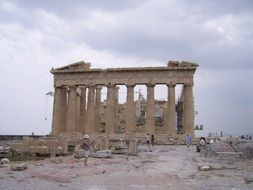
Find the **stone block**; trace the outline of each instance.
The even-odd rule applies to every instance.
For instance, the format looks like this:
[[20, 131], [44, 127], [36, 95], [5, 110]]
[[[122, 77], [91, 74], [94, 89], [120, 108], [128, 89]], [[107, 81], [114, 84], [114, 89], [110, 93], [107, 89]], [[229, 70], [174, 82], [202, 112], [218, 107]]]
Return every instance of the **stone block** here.
[[59, 141], [57, 140], [47, 140], [47, 146], [52, 147], [58, 147], [59, 145]]
[[133, 139], [129, 140], [129, 142], [128, 153], [133, 155], [137, 155], [138, 147], [137, 148], [138, 144], [138, 140], [136, 139]]
[[81, 159], [79, 158], [84, 158], [84, 151], [78, 144], [77, 147], [76, 145], [73, 153], [75, 158]]
[[23, 147], [23, 143], [13, 143], [9, 145], [11, 149], [15, 150], [21, 147]]
[[56, 154], [60, 154], [64, 153], [64, 151], [63, 147], [57, 146], [59, 147], [50, 147], [49, 151], [50, 149], [50, 153], [55, 155]]
[[112, 151], [110, 150], [101, 150], [103, 151], [98, 151], [92, 154], [93, 157], [96, 158], [111, 158], [112, 156]]
[[50, 153], [49, 148], [50, 147], [44, 146], [30, 146], [30, 152], [33, 153], [48, 154]]
[[30, 145], [35, 146], [47, 146], [47, 140], [45, 139], [35, 139], [37, 140], [33, 140], [32, 144], [31, 142]]
[[10, 162], [8, 158], [4, 158], [2, 159], [1, 159], [0, 163], [3, 164], [9, 164]]
[[101, 150], [107, 150], [109, 147], [109, 140], [106, 138], [102, 138], [101, 145]]
[[30, 138], [28, 137], [23, 137], [23, 141], [22, 142], [23, 146], [29, 147], [30, 143]]
[[27, 169], [27, 165], [25, 164], [13, 164], [12, 166], [11, 164], [11, 169], [14, 171], [21, 171]]

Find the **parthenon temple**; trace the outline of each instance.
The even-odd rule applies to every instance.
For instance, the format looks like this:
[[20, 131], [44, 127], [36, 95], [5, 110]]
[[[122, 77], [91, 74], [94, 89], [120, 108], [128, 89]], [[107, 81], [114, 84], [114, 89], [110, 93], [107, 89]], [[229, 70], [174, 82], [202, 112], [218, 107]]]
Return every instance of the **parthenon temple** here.
[[[55, 135], [60, 134], [66, 134], [87, 133], [93, 135], [107, 135], [111, 137], [119, 135], [126, 137], [137, 137], [142, 136], [148, 133], [159, 136], [174, 136], [182, 134], [189, 134], [194, 135], [194, 110], [193, 87], [193, 77], [198, 64], [182, 61], [169, 61], [166, 66], [152, 67], [111, 68], [104, 69], [98, 68], [91, 68], [91, 64], [81, 61], [59, 68], [52, 68], [51, 72], [54, 76], [54, 88], [55, 86], [52, 129], [51, 134]], [[166, 85], [167, 100], [163, 106], [163, 117], [164, 121], [161, 127], [156, 126], [155, 108], [156, 101], [154, 97], [154, 87], [157, 85]], [[134, 99], [134, 87], [137, 85], [146, 85], [147, 91], [144, 119], [143, 125], [138, 126], [136, 109], [137, 103]], [[124, 122], [119, 122], [119, 106], [119, 85], [125, 85], [127, 90], [126, 95], [126, 102], [124, 105]], [[182, 92], [178, 101], [176, 101], [175, 94], [175, 88], [177, 84], [182, 86]], [[107, 96], [104, 102], [101, 101], [101, 89], [107, 87]], [[124, 125], [123, 130], [120, 125]]]

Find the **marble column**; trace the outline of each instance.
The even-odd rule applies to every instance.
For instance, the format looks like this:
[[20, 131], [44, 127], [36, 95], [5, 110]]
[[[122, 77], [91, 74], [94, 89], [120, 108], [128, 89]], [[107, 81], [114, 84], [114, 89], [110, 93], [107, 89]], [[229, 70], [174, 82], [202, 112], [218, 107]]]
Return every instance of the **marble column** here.
[[100, 127], [101, 129], [101, 109], [100, 111], [101, 107], [101, 91], [102, 87], [101, 86], [97, 86], [95, 87], [96, 93], [95, 109], [95, 132], [99, 133], [101, 132]]
[[118, 110], [119, 112], [118, 102], [119, 92], [118, 94], [119, 88], [117, 85], [114, 89], [114, 102], [115, 100], [114, 104], [115, 108], [114, 109], [114, 113], [115, 127], [115, 133], [118, 133]]
[[94, 100], [95, 102], [94, 93], [95, 89], [94, 86], [89, 86], [88, 89], [88, 94], [87, 111], [87, 120], [86, 131], [84, 131], [88, 133], [92, 133], [94, 132], [95, 124], [95, 104]]
[[80, 118], [79, 122], [80, 120], [79, 124], [80, 132], [84, 133], [86, 128], [87, 113], [86, 104], [86, 88], [87, 90], [86, 86], [81, 86], [80, 89], [81, 89], [80, 102]]
[[168, 115], [166, 116], [168, 119], [167, 125], [169, 125], [165, 127], [167, 127], [167, 134], [174, 135], [176, 134], [176, 112], [175, 105], [176, 107], [175, 100], [175, 86], [177, 85], [173, 84], [166, 85], [168, 86], [168, 98], [167, 105]]
[[115, 85], [110, 84], [108, 85], [107, 86], [107, 97], [106, 106], [105, 121], [106, 125], [105, 126], [105, 132], [108, 134], [113, 134], [115, 131], [115, 102], [114, 91]]
[[193, 84], [191, 83], [184, 85], [184, 89], [183, 106], [183, 130], [185, 134], [187, 134], [194, 135], [194, 111], [193, 94]]
[[126, 109], [126, 120], [125, 132], [127, 135], [131, 135], [135, 133], [136, 123], [136, 111], [134, 101], [134, 86], [136, 85], [127, 85], [127, 92]]
[[71, 133], [76, 132], [77, 124], [77, 97], [76, 86], [70, 86], [69, 89], [68, 101], [67, 118], [67, 124], [66, 128], [68, 133]]
[[54, 99], [53, 115], [52, 128], [52, 134], [56, 134], [60, 132], [64, 132], [66, 129], [66, 118], [67, 100], [67, 89], [64, 87], [57, 87], [55, 88]]
[[80, 119], [80, 114], [81, 110], [80, 109], [81, 99], [80, 95], [81, 97], [81, 89], [79, 86], [76, 88], [77, 100], [77, 106], [76, 104], [77, 108], [77, 119], [76, 132], [81, 132]]
[[146, 117], [146, 132], [150, 134], [154, 134], [155, 132], [155, 106], [154, 93], [154, 89], [155, 85], [153, 84], [147, 84], [147, 100]]

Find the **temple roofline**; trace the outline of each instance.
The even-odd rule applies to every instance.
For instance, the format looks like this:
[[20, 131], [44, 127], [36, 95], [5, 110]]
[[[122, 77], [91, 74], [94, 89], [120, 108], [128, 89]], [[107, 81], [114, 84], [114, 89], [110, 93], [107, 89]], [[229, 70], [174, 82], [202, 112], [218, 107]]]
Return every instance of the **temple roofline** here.
[[69, 73], [96, 72], [111, 72], [118, 71], [116, 72], [125, 71], [151, 71], [170, 70], [194, 70], [194, 72], [199, 65], [198, 64], [184, 61], [178, 62], [180, 61], [169, 61], [167, 64], [167, 66], [153, 67], [131, 67], [115, 68], [97, 69], [98, 68], [90, 69], [91, 63], [87, 63], [83, 61], [81, 61], [62, 67], [56, 68], [52, 68], [50, 72], [53, 74], [60, 73]]

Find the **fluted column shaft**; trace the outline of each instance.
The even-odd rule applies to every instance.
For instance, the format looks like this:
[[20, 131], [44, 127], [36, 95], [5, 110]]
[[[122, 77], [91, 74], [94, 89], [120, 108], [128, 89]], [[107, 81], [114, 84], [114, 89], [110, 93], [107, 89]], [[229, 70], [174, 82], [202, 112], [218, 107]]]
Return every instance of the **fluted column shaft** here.
[[95, 101], [94, 94], [94, 90], [95, 92], [94, 86], [89, 86], [88, 90], [88, 94], [87, 111], [87, 120], [86, 131], [87, 133], [91, 133], [94, 132], [95, 124], [95, 108], [94, 99]]
[[184, 94], [183, 111], [183, 124], [184, 132], [187, 134], [194, 135], [194, 113], [193, 96], [193, 84], [185, 84], [184, 87]]
[[101, 103], [101, 91], [102, 87], [98, 86], [96, 86], [96, 93], [95, 108], [95, 132], [99, 133], [100, 131], [101, 113], [100, 109]]
[[114, 91], [114, 114], [115, 128], [115, 133], [118, 133], [118, 99], [119, 95], [118, 90], [119, 92], [119, 87], [115, 86]]
[[84, 86], [81, 86], [80, 89], [81, 89], [80, 102], [80, 121], [79, 125], [80, 131], [84, 133], [86, 128], [87, 118], [86, 113], [87, 115], [86, 104], [86, 89], [88, 89]]
[[74, 86], [70, 86], [69, 94], [68, 98], [68, 102], [67, 117], [67, 127], [66, 125], [67, 132], [71, 133], [76, 131], [77, 125], [77, 98], [76, 87]]
[[135, 132], [136, 122], [136, 111], [134, 103], [134, 85], [127, 85], [127, 92], [126, 109], [126, 123], [125, 132], [127, 135], [131, 135]]
[[115, 104], [114, 91], [115, 85], [111, 85], [111, 84], [107, 86], [107, 101], [105, 117], [106, 126], [105, 127], [105, 132], [108, 134], [113, 134], [115, 131]]
[[175, 100], [175, 84], [171, 84], [167, 85], [168, 87], [168, 99], [167, 103], [168, 111], [168, 117], [167, 115], [168, 120], [167, 125], [168, 125], [167, 127], [166, 125], [168, 134], [173, 135], [177, 134], [176, 133], [176, 117]]
[[67, 92], [66, 88], [62, 87], [57, 87], [55, 88], [54, 99], [53, 115], [52, 128], [52, 133], [55, 134], [59, 133], [60, 132], [64, 132], [66, 129], [66, 118], [67, 100]]
[[146, 116], [146, 129], [147, 133], [152, 134], [156, 133], [155, 132], [155, 109], [154, 92], [154, 86], [156, 85], [152, 84], [148, 84], [147, 87], [147, 108], [146, 113], [147, 111]]

